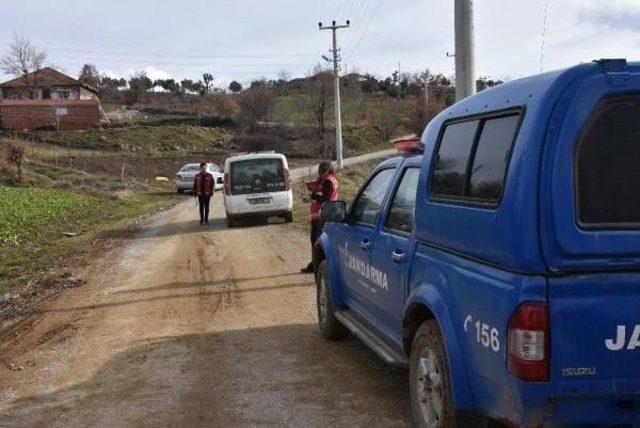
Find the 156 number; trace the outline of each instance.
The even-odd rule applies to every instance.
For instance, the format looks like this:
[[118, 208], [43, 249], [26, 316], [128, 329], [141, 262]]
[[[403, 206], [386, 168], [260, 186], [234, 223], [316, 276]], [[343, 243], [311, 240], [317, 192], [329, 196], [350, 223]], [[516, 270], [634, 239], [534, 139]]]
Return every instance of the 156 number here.
[[478, 320], [475, 324], [476, 330], [476, 338], [477, 342], [488, 348], [490, 347], [494, 352], [498, 352], [500, 348], [499, 338], [499, 334], [497, 329], [490, 326], [484, 323], [482, 323]]

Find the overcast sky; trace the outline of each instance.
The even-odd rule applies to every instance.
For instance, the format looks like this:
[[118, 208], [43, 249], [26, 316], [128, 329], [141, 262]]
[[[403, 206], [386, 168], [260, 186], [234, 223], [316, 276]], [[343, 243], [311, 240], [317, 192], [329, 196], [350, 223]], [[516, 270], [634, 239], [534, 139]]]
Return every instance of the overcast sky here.
[[[274, 78], [282, 68], [295, 76], [306, 75], [330, 48], [331, 33], [317, 29], [317, 21], [351, 20], [352, 27], [338, 32], [343, 61], [348, 70], [387, 75], [399, 67], [403, 71], [418, 71], [426, 68], [452, 76], [455, 64], [445, 53], [454, 51], [453, 0], [110, 0], [106, 2], [79, 0], [0, 0], [0, 54], [4, 54], [15, 32], [28, 36], [36, 46], [48, 52], [50, 63], [76, 77], [83, 63], [95, 63], [100, 71], [115, 76], [127, 77], [134, 71], [145, 70], [151, 78], [199, 78], [202, 72], [211, 71], [221, 87], [233, 78], [243, 82], [259, 77]], [[604, 57], [623, 57], [640, 60], [640, 0], [474, 0], [477, 75], [511, 79]]]

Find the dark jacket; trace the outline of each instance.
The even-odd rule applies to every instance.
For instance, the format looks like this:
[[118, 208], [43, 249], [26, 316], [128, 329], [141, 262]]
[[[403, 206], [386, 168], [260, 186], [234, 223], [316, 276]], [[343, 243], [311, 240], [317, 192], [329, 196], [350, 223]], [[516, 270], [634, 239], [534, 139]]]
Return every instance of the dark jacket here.
[[200, 172], [195, 176], [194, 181], [194, 185], [193, 190], [197, 196], [212, 196], [214, 192], [214, 180], [213, 176], [209, 173]]

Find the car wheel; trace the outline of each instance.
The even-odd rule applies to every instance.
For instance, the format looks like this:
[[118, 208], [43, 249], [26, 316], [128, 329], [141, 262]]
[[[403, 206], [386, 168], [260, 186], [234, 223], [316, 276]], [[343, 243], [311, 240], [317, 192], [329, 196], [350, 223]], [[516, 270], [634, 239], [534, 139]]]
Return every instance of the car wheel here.
[[227, 215], [226, 218], [226, 222], [228, 227], [234, 227], [236, 224], [236, 220], [232, 217]]
[[332, 340], [336, 340], [344, 338], [348, 335], [348, 331], [335, 316], [330, 291], [330, 282], [328, 272], [327, 260], [323, 260], [318, 266], [316, 274], [317, 296], [317, 307], [320, 333], [326, 338]]
[[284, 219], [285, 223], [289, 223], [293, 222], [293, 213], [291, 212], [287, 212], [289, 213], [285, 213], [283, 217], [284, 217]]
[[184, 192], [184, 190], [182, 189], [177, 189], [177, 193], [179, 194], [183, 194]]
[[420, 428], [445, 428], [456, 427], [457, 422], [453, 404], [450, 371], [445, 345], [436, 320], [430, 320], [423, 323], [417, 331], [413, 343], [410, 356], [410, 391], [411, 405], [414, 423]]

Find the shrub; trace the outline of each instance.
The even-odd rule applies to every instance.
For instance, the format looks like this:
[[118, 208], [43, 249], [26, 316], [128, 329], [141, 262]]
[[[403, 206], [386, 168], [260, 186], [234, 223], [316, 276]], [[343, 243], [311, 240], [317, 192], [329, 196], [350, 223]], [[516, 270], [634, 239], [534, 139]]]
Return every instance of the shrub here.
[[3, 144], [4, 148], [4, 155], [6, 162], [15, 167], [16, 171], [16, 177], [18, 182], [22, 182], [23, 178], [23, 163], [26, 156], [26, 146], [18, 140], [8, 140]]

